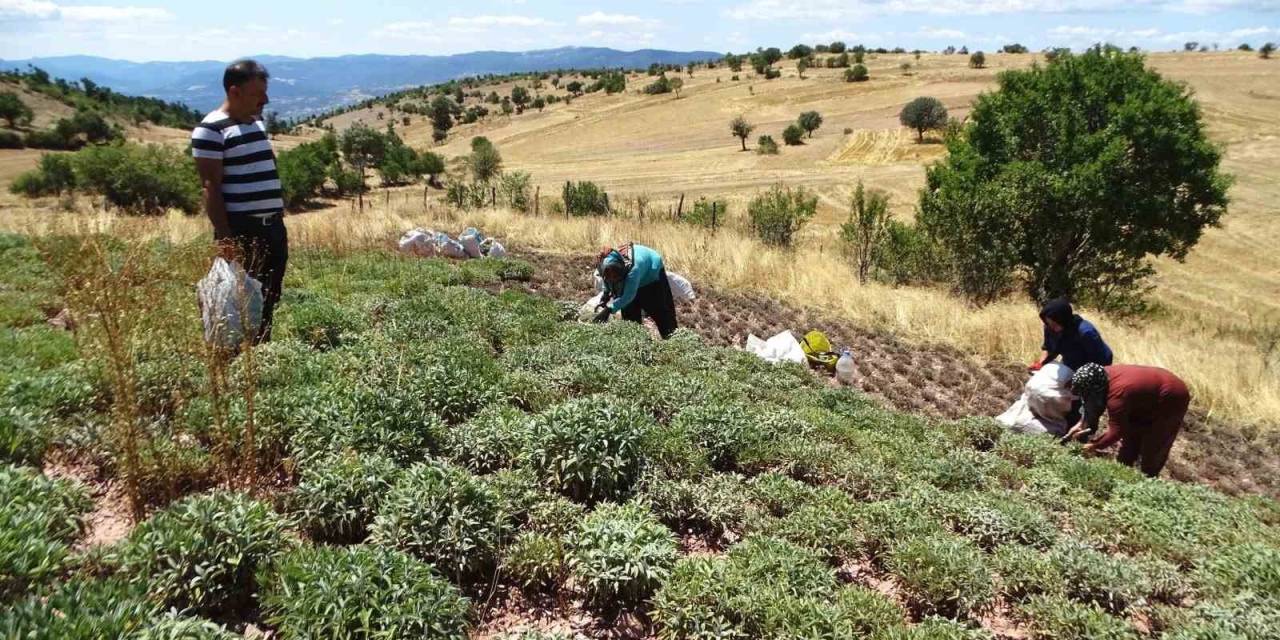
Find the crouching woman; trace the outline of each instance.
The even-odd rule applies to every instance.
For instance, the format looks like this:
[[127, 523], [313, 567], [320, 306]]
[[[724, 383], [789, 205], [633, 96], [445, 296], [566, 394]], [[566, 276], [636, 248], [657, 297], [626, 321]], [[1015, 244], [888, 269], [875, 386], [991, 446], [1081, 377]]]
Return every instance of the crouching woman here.
[[1174, 374], [1162, 368], [1131, 365], [1116, 365], [1105, 367], [1090, 363], [1082, 366], [1074, 372], [1070, 384], [1073, 393], [1083, 400], [1083, 418], [1066, 436], [1069, 440], [1079, 434], [1095, 432], [1103, 410], [1108, 416], [1108, 428], [1103, 434], [1085, 445], [1085, 451], [1102, 450], [1119, 441], [1118, 462], [1132, 466], [1136, 464], [1145, 475], [1155, 478], [1166, 464], [1175, 439], [1182, 428], [1190, 400], [1190, 393], [1185, 383]]
[[594, 322], [605, 323], [613, 312], [621, 312], [623, 319], [641, 323], [642, 315], [646, 315], [653, 320], [663, 340], [669, 337], [677, 328], [674, 300], [661, 255], [651, 248], [635, 243], [630, 243], [619, 248], [604, 248], [597, 257], [597, 270], [603, 281], [605, 290]]

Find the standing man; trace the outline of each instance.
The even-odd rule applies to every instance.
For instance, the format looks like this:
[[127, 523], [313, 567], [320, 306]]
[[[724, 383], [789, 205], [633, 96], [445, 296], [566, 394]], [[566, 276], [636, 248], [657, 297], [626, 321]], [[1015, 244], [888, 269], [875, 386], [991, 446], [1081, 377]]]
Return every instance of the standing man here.
[[241, 262], [248, 273], [263, 285], [263, 319], [255, 344], [270, 340], [274, 307], [279, 300], [288, 254], [287, 232], [283, 223], [283, 199], [274, 154], [261, 118], [264, 106], [269, 102], [267, 92], [269, 75], [266, 69], [254, 60], [233, 61], [224, 71], [223, 82], [226, 98], [218, 109], [208, 114], [192, 132], [191, 144], [202, 186], [205, 211], [211, 223], [219, 255], [227, 260]]
[[1108, 428], [1101, 436], [1085, 445], [1085, 451], [1102, 450], [1119, 441], [1118, 462], [1131, 466], [1136, 464], [1145, 475], [1155, 478], [1165, 465], [1174, 442], [1182, 427], [1189, 406], [1190, 394], [1186, 384], [1174, 374], [1162, 368], [1131, 365], [1116, 365], [1105, 367], [1090, 363], [1076, 369], [1071, 380], [1071, 390], [1083, 400], [1083, 419], [1066, 435], [1068, 439], [1080, 434], [1096, 432], [1101, 414], [1105, 411], [1108, 417]]

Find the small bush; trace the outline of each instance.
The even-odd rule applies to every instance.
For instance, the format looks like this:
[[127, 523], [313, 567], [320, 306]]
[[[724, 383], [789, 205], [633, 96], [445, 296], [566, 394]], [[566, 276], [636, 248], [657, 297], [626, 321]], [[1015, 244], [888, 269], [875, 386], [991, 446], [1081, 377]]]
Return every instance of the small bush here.
[[1034, 596], [1046, 594], [1058, 594], [1062, 592], [1062, 576], [1049, 557], [1041, 550], [1015, 544], [1001, 546], [992, 556], [992, 568], [999, 578], [999, 592], [1007, 600], [1018, 602], [1024, 601]]
[[562, 191], [562, 198], [564, 205], [564, 211], [571, 216], [591, 216], [606, 215], [610, 213], [610, 207], [607, 193], [593, 182], [583, 181], [576, 183], [567, 180]]
[[725, 224], [727, 216], [727, 201], [723, 200], [701, 197], [694, 203], [692, 211], [684, 215], [683, 221], [699, 226], [713, 229]]
[[746, 487], [739, 477], [729, 474], [715, 474], [703, 480], [678, 480], [659, 478], [650, 481], [643, 491], [642, 500], [665, 524], [683, 531], [696, 531], [719, 538], [729, 531], [739, 530], [748, 517], [748, 497]]
[[74, 162], [78, 185], [84, 189], [102, 194], [110, 203], [125, 210], [147, 214], [159, 214], [170, 208], [176, 208], [188, 213], [195, 213], [200, 207], [200, 188], [193, 161], [178, 149], [155, 144], [143, 145], [123, 143], [104, 146], [92, 146], [77, 152]]
[[748, 205], [748, 216], [752, 231], [766, 244], [785, 247], [791, 245], [795, 235], [806, 222], [816, 213], [817, 199], [802, 187], [794, 189], [778, 185], [763, 194], [756, 196]]
[[970, 543], [958, 537], [934, 536], [907, 541], [895, 548], [888, 558], [887, 567], [900, 579], [908, 600], [914, 609], [925, 614], [937, 614], [949, 617], [962, 617], [971, 615], [985, 609], [989, 605], [995, 594], [992, 580], [980, 551]]
[[803, 144], [804, 130], [800, 125], [794, 123], [787, 126], [783, 131], [782, 136], [785, 144], [789, 146], [799, 145]]
[[761, 439], [757, 418], [742, 405], [714, 402], [706, 402], [681, 410], [671, 421], [671, 427], [689, 433], [695, 443], [706, 450], [708, 460], [717, 470], [729, 470], [735, 467], [741, 453]]
[[51, 479], [33, 470], [0, 464], [0, 599], [7, 599], [26, 589], [58, 574], [66, 568], [70, 553], [70, 546], [83, 531], [83, 515], [90, 510], [92, 503], [82, 488], [65, 481]]
[[980, 69], [985, 67], [985, 54], [981, 51], [977, 51], [970, 55], [969, 62], [969, 67], [971, 68]]
[[119, 549], [118, 558], [122, 574], [145, 587], [152, 596], [169, 606], [205, 613], [227, 611], [250, 602], [256, 589], [255, 571], [294, 544], [286, 532], [286, 523], [266, 504], [236, 493], [218, 492], [190, 497], [171, 505], [138, 526]]
[[135, 634], [128, 636], [128, 640], [236, 640], [244, 636], [231, 632], [216, 623], [198, 618], [180, 616], [171, 613], [159, 617], [153, 622]]
[[341, 638], [364, 639], [455, 638], [460, 640], [467, 637], [469, 603], [451, 584], [436, 574], [430, 566], [396, 550], [373, 547], [336, 548], [302, 548], [284, 556], [261, 575], [263, 612], [267, 621], [278, 630], [283, 638]]
[[1095, 605], [1083, 604], [1052, 596], [1036, 596], [1018, 610], [1025, 617], [1034, 637], [1038, 640], [1136, 640], [1139, 636], [1125, 621], [1111, 616]]
[[427, 462], [418, 464], [405, 471], [387, 495], [370, 529], [370, 541], [400, 549], [434, 565], [453, 580], [464, 582], [480, 579], [493, 566], [503, 529], [502, 512], [497, 494], [488, 484], [460, 469], [443, 463]]
[[1110, 612], [1121, 613], [1132, 603], [1144, 596], [1147, 587], [1142, 576], [1128, 559], [1109, 556], [1078, 542], [1069, 541], [1052, 549], [1049, 557], [1055, 568], [1062, 577], [1065, 596], [1087, 604], [1094, 604]]
[[790, 514], [763, 528], [764, 533], [789, 541], [810, 551], [830, 564], [837, 565], [856, 558], [861, 550], [862, 539], [858, 531], [858, 512], [854, 502], [846, 495], [834, 489], [826, 489], [818, 493], [811, 503], [798, 506]]
[[597, 605], [638, 602], [648, 598], [666, 579], [675, 563], [677, 552], [674, 535], [638, 503], [619, 504], [602, 504], [581, 522], [570, 543], [569, 566], [577, 584], [581, 585], [588, 599]]
[[57, 585], [47, 593], [31, 593], [17, 600], [5, 602], [5, 606], [0, 608], [0, 634], [7, 638], [30, 638], [42, 640], [98, 640], [121, 638], [134, 638], [156, 619], [162, 607], [149, 599], [143, 587], [117, 578], [93, 579], [77, 576]]
[[25, 145], [21, 135], [12, 131], [0, 131], [0, 148], [7, 149], [22, 149]]
[[400, 472], [392, 460], [376, 454], [342, 453], [305, 465], [300, 475], [299, 484], [289, 498], [290, 510], [301, 528], [317, 540], [336, 542], [358, 542], [364, 538], [383, 498], [394, 484]]
[[43, 154], [37, 168], [18, 176], [10, 186], [10, 192], [31, 197], [47, 195], [56, 195], [72, 191], [76, 185], [73, 158], [70, 154]]
[[847, 69], [844, 74], [844, 78], [846, 82], [861, 82], [869, 79], [869, 74], [865, 65], [861, 64], [855, 64], [855, 65]]
[[492, 406], [483, 409], [467, 423], [450, 429], [445, 436], [445, 448], [454, 462], [475, 473], [489, 473], [514, 466], [529, 435], [532, 418], [514, 407]]
[[331, 349], [339, 346], [360, 328], [363, 320], [346, 308], [325, 297], [318, 296], [285, 307], [276, 324], [277, 329], [281, 334], [296, 338], [314, 348], [321, 350]]
[[1197, 562], [1194, 579], [1204, 593], [1227, 598], [1238, 592], [1249, 592], [1272, 599], [1280, 604], [1280, 550], [1263, 544], [1251, 543], [1219, 549]]
[[779, 152], [779, 147], [775, 140], [770, 135], [761, 135], [757, 142], [757, 153], [761, 155], [777, 155]]
[[605, 395], [575, 399], [557, 406], [535, 417], [530, 433], [529, 445], [521, 454], [521, 462], [536, 472], [547, 486], [577, 501], [592, 503], [602, 500], [623, 498], [628, 494], [639, 473], [643, 459], [639, 446], [651, 424], [637, 409]]
[[558, 587], [564, 580], [566, 573], [566, 562], [564, 545], [561, 538], [543, 533], [527, 531], [518, 535], [506, 549], [502, 564], [503, 571], [521, 588], [536, 592], [550, 591]]
[[1050, 546], [1056, 532], [1055, 526], [1033, 506], [1011, 498], [1004, 498], [988, 494], [962, 497], [952, 508], [947, 519], [954, 531], [971, 539], [981, 547], [988, 550], [1009, 543], [1016, 543], [1043, 548]]

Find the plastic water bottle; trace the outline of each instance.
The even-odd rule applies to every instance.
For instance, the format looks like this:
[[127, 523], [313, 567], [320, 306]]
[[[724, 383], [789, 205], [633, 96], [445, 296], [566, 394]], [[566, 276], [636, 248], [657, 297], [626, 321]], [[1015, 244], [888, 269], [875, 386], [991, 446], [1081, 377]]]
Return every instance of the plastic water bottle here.
[[836, 377], [841, 382], [848, 385], [853, 383], [854, 371], [854, 362], [850, 351], [847, 347], [842, 352], [836, 364]]

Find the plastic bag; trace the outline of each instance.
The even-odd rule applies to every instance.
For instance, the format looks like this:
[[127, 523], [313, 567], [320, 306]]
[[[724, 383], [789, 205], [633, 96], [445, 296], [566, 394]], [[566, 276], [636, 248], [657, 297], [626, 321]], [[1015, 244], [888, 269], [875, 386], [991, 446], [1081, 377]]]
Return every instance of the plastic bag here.
[[598, 293], [580, 306], [577, 315], [579, 320], [584, 322], [589, 321], [598, 313], [597, 307], [601, 304], [602, 298], [602, 294]]
[[229, 350], [236, 350], [244, 341], [246, 336], [256, 336], [262, 323], [263, 303], [262, 284], [252, 277], [237, 263], [230, 263], [219, 256], [214, 261], [209, 273], [197, 283], [196, 289], [204, 327], [204, 338], [209, 344]]
[[399, 250], [403, 253], [423, 257], [430, 257], [436, 254], [436, 246], [434, 236], [434, 232], [418, 228], [407, 232], [399, 239]]
[[492, 241], [488, 248], [486, 255], [492, 258], [505, 258], [507, 255], [505, 248], [500, 242]]
[[771, 337], [767, 340], [762, 340], [753, 334], [749, 335], [746, 342], [746, 350], [771, 363], [790, 362], [801, 364], [806, 361], [804, 352], [799, 342], [789, 330], [785, 330]]
[[667, 272], [667, 276], [670, 288], [672, 293], [673, 301], [677, 303], [692, 301], [696, 299], [696, 294], [690, 281], [678, 273], [671, 272]]
[[467, 257], [474, 258], [482, 257], [481, 244], [483, 237], [475, 228], [469, 228], [459, 237], [458, 241], [463, 248]]
[[1036, 434], [1049, 433], [1058, 436], [1064, 435], [1071, 425], [1066, 422], [1072, 405], [1072, 395], [1067, 386], [1072, 374], [1072, 369], [1058, 363], [1051, 363], [1038, 370], [1025, 385], [1022, 395], [1002, 414], [995, 419], [1013, 430], [1021, 433]]

